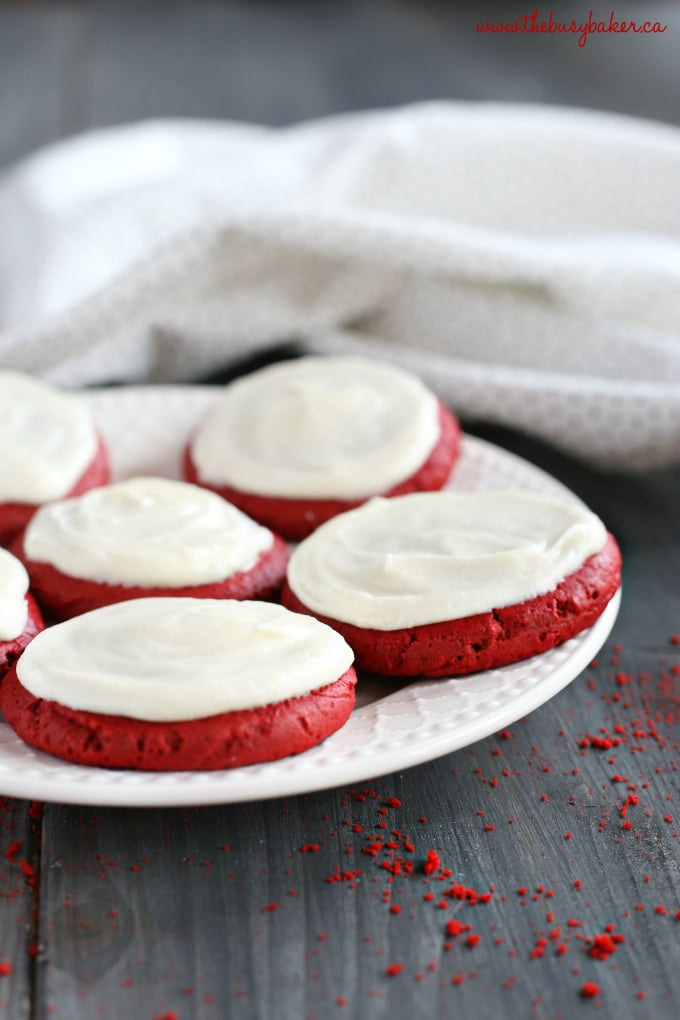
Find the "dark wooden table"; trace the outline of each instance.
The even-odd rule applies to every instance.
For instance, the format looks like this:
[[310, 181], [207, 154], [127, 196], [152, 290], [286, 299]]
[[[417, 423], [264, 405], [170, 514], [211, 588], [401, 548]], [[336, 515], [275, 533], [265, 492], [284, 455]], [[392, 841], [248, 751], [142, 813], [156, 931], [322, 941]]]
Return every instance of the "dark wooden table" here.
[[[569, 485], [601, 515], [620, 540], [624, 556], [624, 597], [618, 622], [598, 661], [559, 696], [501, 734], [417, 768], [323, 793], [242, 805], [144, 810], [67, 806], [0, 799], [0, 1016], [5, 1020], [114, 1020], [367, 1017], [579, 1018], [598, 1013], [626, 1020], [671, 1020], [680, 1014], [680, 642], [680, 471], [671, 470], [632, 477], [595, 472], [517, 433], [468, 422], [470, 429], [527, 457]], [[0, 6], [0, 161], [5, 163], [56, 137], [88, 126], [150, 115], [235, 116], [276, 123], [337, 110], [438, 96], [526, 99], [581, 103], [680, 121], [680, 83], [675, 68], [677, 38], [593, 40], [586, 55], [562, 40], [482, 38], [469, 31], [478, 8], [425, 4], [220, 4], [201, 1], [194, 5], [150, 2]], [[659, 12], [677, 28], [678, 10], [662, 4]], [[434, 850], [440, 865], [428, 876], [424, 867]], [[594, 999], [581, 994], [586, 981], [600, 987]]]

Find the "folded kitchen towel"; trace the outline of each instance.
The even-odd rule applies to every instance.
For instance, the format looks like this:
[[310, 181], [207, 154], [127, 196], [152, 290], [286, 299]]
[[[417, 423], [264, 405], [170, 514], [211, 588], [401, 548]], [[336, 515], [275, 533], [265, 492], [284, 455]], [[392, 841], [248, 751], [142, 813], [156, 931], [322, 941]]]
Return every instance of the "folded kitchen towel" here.
[[429, 103], [394, 110], [336, 117], [283, 130], [210, 122], [151, 122], [97, 132], [59, 144], [11, 169], [0, 182], [0, 363], [64, 385], [193, 379], [278, 343], [299, 340], [308, 351], [369, 353], [413, 368], [463, 416], [517, 426], [601, 465], [633, 469], [680, 462], [680, 131], [676, 128], [593, 112], [505, 104]]

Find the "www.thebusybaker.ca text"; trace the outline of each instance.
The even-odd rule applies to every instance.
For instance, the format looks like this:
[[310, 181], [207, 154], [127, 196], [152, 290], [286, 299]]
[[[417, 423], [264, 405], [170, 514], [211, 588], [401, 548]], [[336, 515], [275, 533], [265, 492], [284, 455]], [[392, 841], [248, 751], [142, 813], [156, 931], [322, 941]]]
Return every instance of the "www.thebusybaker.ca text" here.
[[531, 13], [521, 15], [513, 22], [491, 22], [477, 23], [476, 30], [480, 33], [527, 33], [548, 34], [567, 33], [577, 35], [579, 47], [584, 47], [590, 34], [626, 33], [631, 32], [642, 34], [659, 34], [665, 32], [668, 26], [657, 21], [616, 20], [615, 12], [611, 11], [608, 21], [595, 19], [592, 9], [588, 12], [588, 19], [581, 22], [575, 20], [565, 21], [556, 20], [552, 9], [547, 19], [536, 10]]

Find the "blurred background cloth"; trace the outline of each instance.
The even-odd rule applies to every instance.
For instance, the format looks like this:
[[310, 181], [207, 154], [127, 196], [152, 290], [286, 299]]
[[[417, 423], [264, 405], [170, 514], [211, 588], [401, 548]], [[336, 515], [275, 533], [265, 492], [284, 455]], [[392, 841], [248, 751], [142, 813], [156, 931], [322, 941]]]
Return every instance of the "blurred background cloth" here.
[[[306, 351], [366, 351], [416, 369], [462, 416], [525, 428], [580, 456], [615, 467], [646, 467], [680, 460], [680, 145], [678, 129], [625, 118], [545, 106], [448, 102], [331, 118], [281, 130], [233, 123], [163, 120], [87, 134], [18, 164], [0, 184], [0, 362], [66, 385], [195, 379], [279, 344], [299, 341]], [[667, 53], [669, 37], [592, 37], [581, 51], [574, 38], [475, 34], [475, 21], [507, 17], [506, 6], [348, 4], [309, 4], [140, 3], [30, 5], [30, 11], [2, 12], [0, 81], [28, 66], [41, 88], [41, 110], [49, 109], [59, 91], [64, 111], [60, 132], [152, 113], [220, 113], [286, 123], [286, 97], [306, 95], [308, 115], [347, 104], [356, 85], [356, 105], [414, 95], [452, 92], [474, 98], [496, 93], [502, 79], [504, 97], [589, 101], [606, 92], [611, 107], [642, 112], [680, 112], [671, 90], [643, 88], [635, 76], [654, 67], [654, 54]], [[33, 48], [56, 38], [59, 62], [13, 60], [12, 29], [28, 16]], [[3, 110], [11, 129], [13, 110], [31, 111], [32, 77], [24, 77], [23, 103]], [[239, 34], [250, 27], [247, 67], [238, 62]], [[333, 101], [332, 77], [342, 70], [342, 104]], [[110, 60], [117, 39], [125, 42], [119, 67]], [[622, 16], [641, 16], [639, 4], [617, 8]], [[580, 8], [569, 2], [560, 16], [578, 16]], [[228, 87], [235, 60], [239, 90]], [[604, 73], [610, 89], [594, 86]]]

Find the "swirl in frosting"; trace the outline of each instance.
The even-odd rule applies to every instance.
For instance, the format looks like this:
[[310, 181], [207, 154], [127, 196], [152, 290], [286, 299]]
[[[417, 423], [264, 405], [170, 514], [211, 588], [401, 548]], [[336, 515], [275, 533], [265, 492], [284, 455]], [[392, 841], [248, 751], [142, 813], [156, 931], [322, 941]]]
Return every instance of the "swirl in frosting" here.
[[197, 433], [191, 445], [191, 456], [201, 482], [210, 485], [225, 485], [259, 495], [288, 498], [362, 499], [389, 489], [418, 471], [435, 447], [440, 435], [437, 398], [413, 375], [388, 364], [356, 357], [310, 357], [271, 366], [230, 384]]
[[288, 565], [288, 582], [294, 595], [316, 614], [358, 626], [386, 631], [462, 618], [517, 604], [551, 590], [606, 544], [606, 529], [598, 517], [583, 507], [524, 492], [417, 493], [392, 499], [374, 499], [360, 508], [333, 518], [298, 546]]

